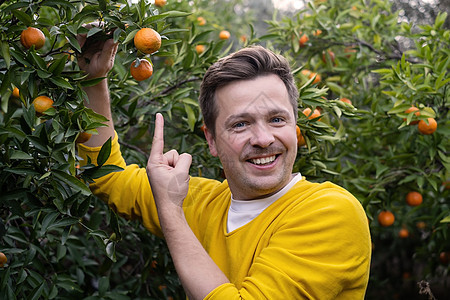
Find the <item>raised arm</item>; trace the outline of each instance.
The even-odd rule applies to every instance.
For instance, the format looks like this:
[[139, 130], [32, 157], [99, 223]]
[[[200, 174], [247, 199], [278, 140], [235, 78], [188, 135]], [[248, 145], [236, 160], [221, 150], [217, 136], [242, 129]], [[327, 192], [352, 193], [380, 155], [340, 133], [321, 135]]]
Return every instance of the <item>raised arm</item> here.
[[164, 143], [163, 132], [163, 118], [161, 114], [156, 114], [155, 131], [150, 155], [147, 166], [147, 172], [156, 204], [161, 227], [178, 275], [189, 299], [204, 299], [206, 295], [222, 284], [229, 283], [228, 279], [207, 253], [188, 225], [182, 207], [188, 191], [189, 179], [189, 169], [192, 159], [189, 154], [179, 154], [175, 149], [163, 154]]
[[[117, 51], [118, 44], [111, 39], [109, 39], [103, 42], [97, 42], [93, 43], [80, 54], [77, 57], [79, 67], [88, 74], [90, 79], [96, 78], [105, 77], [112, 68], [114, 64], [115, 55]], [[89, 101], [85, 101], [85, 105], [93, 110], [97, 113], [104, 116], [109, 120], [106, 123], [107, 127], [102, 127], [98, 128], [99, 135], [93, 135], [85, 144], [86, 146], [93, 147], [101, 146], [109, 138], [114, 136], [114, 125], [112, 119], [110, 104], [110, 98], [107, 80], [108, 79], [104, 78], [101, 82], [94, 86], [86, 87], [84, 89], [88, 96]], [[78, 35], [77, 40], [82, 48], [86, 41], [86, 35]]]

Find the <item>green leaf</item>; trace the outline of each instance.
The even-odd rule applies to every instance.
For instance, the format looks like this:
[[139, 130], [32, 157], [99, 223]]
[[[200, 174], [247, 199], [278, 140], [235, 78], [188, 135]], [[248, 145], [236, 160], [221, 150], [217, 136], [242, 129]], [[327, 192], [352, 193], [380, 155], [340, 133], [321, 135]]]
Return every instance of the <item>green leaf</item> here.
[[43, 6], [47, 6], [51, 7], [60, 8], [57, 6], [62, 6], [72, 10], [76, 8], [68, 1], [66, 0], [45, 0], [40, 4]]
[[29, 155], [30, 154], [24, 152], [20, 150], [13, 150], [12, 155], [11, 154], [10, 159], [14, 159], [23, 160], [33, 159], [33, 157]]
[[81, 53], [81, 48], [75, 36], [71, 34], [67, 34], [66, 36], [69, 41], [69, 43], [74, 49], [75, 50], [79, 53]]
[[98, 290], [100, 296], [103, 297], [109, 288], [109, 278], [104, 276], [99, 279]]
[[62, 57], [53, 61], [50, 65], [48, 69], [48, 71], [52, 73], [57, 76], [61, 74], [61, 73], [64, 69], [66, 62], [66, 56]]
[[78, 179], [66, 173], [66, 172], [55, 169], [53, 170], [52, 171], [52, 175], [53, 175], [59, 180], [67, 184], [72, 187], [75, 191], [79, 191], [80, 192], [84, 195], [89, 195], [92, 193], [91, 192], [87, 186]]
[[96, 26], [92, 27], [91, 30], [90, 28], [88, 33], [86, 37], [87, 38], [88, 38], [94, 35], [103, 31], [104, 30], [100, 27], [94, 27]]
[[450, 223], [450, 215], [445, 217], [439, 222], [442, 223]]
[[75, 224], [79, 222], [77, 218], [73, 217], [64, 217], [63, 219], [59, 220], [56, 222], [49, 225], [48, 230], [50, 230], [56, 228], [63, 228], [74, 225]]
[[193, 36], [189, 42], [189, 44], [195, 44], [199, 42], [202, 42], [207, 41], [207, 36], [213, 31], [211, 30], [206, 30], [197, 35]]
[[72, 85], [67, 81], [64, 78], [60, 77], [52, 77], [48, 79], [56, 85], [63, 88], [70, 89], [74, 89]]
[[44, 60], [38, 55], [37, 55], [35, 51], [29, 51], [29, 53], [37, 66], [42, 70], [46, 69], [46, 64]]
[[42, 222], [41, 227], [40, 235], [43, 236], [47, 230], [50, 224], [53, 224], [56, 219], [58, 218], [59, 214], [58, 212], [54, 212], [46, 215]]
[[195, 114], [193, 110], [189, 105], [186, 104], [184, 105], [186, 113], [188, 118], [187, 123], [188, 121], [189, 128], [192, 132], [193, 131], [195, 126], [196, 122], [197, 119]]
[[134, 37], [139, 30], [140, 29], [136, 29], [134, 30], [128, 34], [124, 41], [123, 42], [124, 45], [128, 43], [132, 40], [134, 39]]
[[88, 80], [81, 81], [80, 84], [84, 87], [94, 86], [96, 85], [104, 79], [106, 78], [104, 77], [98, 77], [100, 78], [96, 78]]
[[30, 4], [27, 2], [17, 2], [7, 6], [9, 7], [2, 8], [2, 13], [6, 14], [13, 10], [25, 7], [26, 7]]
[[2, 56], [5, 62], [7, 69], [11, 68], [10, 67], [11, 59], [11, 57], [9, 49], [9, 43], [5, 41], [0, 41], [0, 44]]
[[172, 18], [185, 17], [190, 15], [193, 14], [189, 12], [175, 11], [169, 11], [169, 12], [162, 14], [164, 15], [168, 18]]
[[97, 165], [100, 166], [101, 166], [106, 162], [110, 155], [111, 151], [111, 136], [103, 145], [100, 150], [97, 159]]
[[30, 26], [32, 21], [32, 20], [31, 16], [20, 10], [13, 10], [12, 13], [14, 16], [27, 26]]
[[40, 70], [38, 68], [37, 73], [38, 77], [44, 79], [48, 78], [52, 76], [52, 73], [46, 71]]
[[96, 179], [102, 177], [109, 174], [113, 172], [116, 172], [123, 171], [123, 168], [113, 165], [102, 165], [101, 167], [97, 167], [90, 170], [86, 170], [85, 172], [86, 174], [85, 175], [91, 177], [89, 178]]
[[38, 300], [41, 296], [43, 291], [46, 284], [45, 280], [41, 285], [37, 287], [31, 292], [30, 296], [32, 296], [32, 297], [28, 299], [32, 300]]

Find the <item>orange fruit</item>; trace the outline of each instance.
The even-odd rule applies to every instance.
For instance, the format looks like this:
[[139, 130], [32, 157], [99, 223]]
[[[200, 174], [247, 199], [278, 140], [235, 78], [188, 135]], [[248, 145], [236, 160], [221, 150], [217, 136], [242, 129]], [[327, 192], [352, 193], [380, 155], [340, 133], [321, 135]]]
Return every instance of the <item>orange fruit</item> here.
[[384, 227], [388, 227], [392, 225], [394, 223], [395, 219], [395, 217], [393, 213], [387, 210], [383, 210], [385, 211], [381, 211], [378, 216], [378, 221], [380, 225]]
[[304, 34], [300, 37], [299, 42], [300, 47], [305, 47], [307, 42], [309, 41], [309, 37], [305, 34]]
[[135, 80], [140, 81], [147, 79], [152, 76], [153, 71], [153, 67], [149, 61], [145, 59], [141, 59], [138, 63], [137, 60], [133, 61], [133, 62], [130, 67], [130, 71], [131, 75]]
[[205, 50], [205, 46], [203, 45], [196, 45], [195, 49], [196, 49], [197, 54], [200, 54], [204, 52]]
[[314, 37], [315, 36], [318, 36], [322, 34], [322, 30], [319, 29], [313, 32]]
[[6, 255], [2, 252], [0, 252], [0, 267], [3, 267], [6, 262], [7, 264], [7, 259]]
[[205, 124], [201, 124], [203, 125], [199, 128], [201, 129], [203, 133], [205, 133], [206, 127], [206, 125]]
[[222, 30], [219, 34], [219, 38], [223, 40], [226, 40], [230, 38], [230, 32], [225, 30]]
[[450, 180], [445, 180], [447, 181], [442, 182], [442, 186], [443, 186], [445, 190], [449, 190], [450, 188]]
[[20, 98], [20, 93], [18, 88], [16, 87], [15, 86], [12, 92], [12, 97], [16, 98]]
[[350, 58], [352, 55], [353, 54], [357, 52], [357, 50], [352, 48], [352, 47], [349, 46], [344, 49], [344, 53], [349, 53], [345, 56], [348, 58]]
[[241, 35], [240, 37], [240, 41], [243, 43], [245, 43], [247, 40], [247, 36], [245, 35]]
[[320, 74], [318, 74], [307, 69], [305, 69], [301, 71], [302, 74], [310, 79], [314, 77], [315, 76], [316, 76], [314, 82], [313, 80], [313, 84], [319, 83], [321, 81], [321, 77]]
[[82, 133], [81, 131], [77, 138], [75, 142], [76, 143], [80, 143], [82, 144], [86, 142], [91, 138], [92, 134], [88, 133], [83, 131]]
[[306, 142], [302, 134], [301, 135], [301, 131], [298, 125], [296, 127], [297, 141], [298, 139], [297, 145], [298, 143], [298, 147], [302, 147], [302, 146], [306, 145]]
[[400, 229], [400, 230], [398, 234], [400, 238], [407, 238], [409, 237], [409, 233], [408, 229], [404, 228]]
[[37, 28], [31, 27], [26, 28], [28, 29], [23, 30], [20, 36], [20, 41], [24, 47], [28, 49], [32, 47], [34, 45], [35, 49], [37, 50], [43, 47], [45, 42], [45, 36], [41, 30]]
[[427, 119], [428, 123], [424, 120], [420, 120], [418, 124], [418, 128], [419, 132], [425, 135], [429, 135], [434, 133], [436, 131], [437, 127], [437, 123], [435, 119], [433, 118], [429, 118]]
[[440, 262], [445, 265], [449, 264], [450, 260], [450, 252], [448, 252], [444, 251], [440, 253], [439, 258]]
[[158, 264], [156, 260], [152, 260], [151, 264], [151, 268], [156, 269]]
[[344, 97], [340, 99], [340, 101], [350, 104], [352, 104], [352, 101], [349, 99]]
[[174, 65], [174, 59], [169, 57], [170, 58], [166, 58], [164, 61], [164, 63], [165, 65], [170, 67]]
[[[329, 50], [327, 52], [330, 60], [333, 65], [335, 65], [335, 53], [333, 51]], [[326, 65], [327, 59], [327, 55], [324, 50], [324, 52], [322, 52], [322, 60]]]
[[[321, 116], [320, 111], [318, 109], [314, 109], [314, 112], [312, 112], [312, 110], [309, 108], [307, 108], [303, 110], [303, 114], [309, 118], [307, 119], [312, 119], [317, 118]], [[319, 122], [321, 119], [322, 118], [319, 118]], [[311, 115], [311, 111], [312, 113]]]
[[423, 201], [423, 197], [422, 196], [419, 192], [414, 191], [410, 191], [406, 196], [406, 201], [408, 205], [412, 206], [416, 206], [420, 205]]
[[426, 227], [426, 223], [424, 221], [420, 221], [416, 223], [416, 227], [419, 229], [425, 229]]
[[157, 51], [161, 46], [161, 37], [158, 32], [151, 28], [141, 28], [136, 34], [134, 38], [134, 44], [137, 49], [142, 52], [146, 54], [151, 54]]
[[166, 5], [167, 1], [165, 0], [155, 0], [155, 6], [160, 7], [164, 7]]
[[165, 285], [159, 285], [158, 288], [161, 292], [162, 291], [168, 287]]
[[50, 98], [46, 96], [39, 96], [35, 98], [32, 103], [34, 106], [36, 112], [39, 116], [41, 114], [53, 106], [54, 101]]
[[203, 26], [207, 23], [206, 22], [205, 18], [200, 16], [201, 17], [197, 17], [197, 21], [199, 26]]
[[[420, 116], [420, 112], [418, 108], [414, 106], [412, 106], [406, 110], [405, 113], [408, 114], [412, 112], [417, 111], [414, 115], [416, 116]], [[408, 124], [410, 125], [414, 125], [420, 122], [417, 120], [414, 121], [412, 121]], [[408, 119], [404, 118], [403, 121], [405, 121]]]

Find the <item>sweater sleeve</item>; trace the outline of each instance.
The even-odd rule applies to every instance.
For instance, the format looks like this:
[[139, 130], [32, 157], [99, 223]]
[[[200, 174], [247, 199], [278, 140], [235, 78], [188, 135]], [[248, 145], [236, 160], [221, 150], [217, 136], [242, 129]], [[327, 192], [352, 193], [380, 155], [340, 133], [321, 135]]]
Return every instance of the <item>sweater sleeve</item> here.
[[239, 286], [228, 284], [222, 285], [210, 292], [206, 299], [360, 299], [364, 299], [365, 292], [368, 280], [371, 249], [370, 236], [366, 216], [358, 201], [344, 190], [332, 188], [323, 190], [315, 193], [297, 205], [283, 213], [282, 221], [272, 225], [276, 227], [263, 249], [255, 255], [247, 276]]
[[[110, 164], [122, 167], [124, 171], [114, 172], [95, 180], [95, 182], [90, 184], [90, 188], [93, 193], [105, 202], [120, 215], [128, 219], [135, 220], [140, 220], [147, 229], [154, 234], [162, 237], [162, 233], [160, 227], [155, 204], [145, 169], [141, 168], [134, 164], [126, 165], [121, 153], [117, 135], [116, 133], [111, 145], [111, 152], [110, 156], [105, 164]], [[80, 165], [86, 165], [88, 155], [93, 164], [97, 164], [97, 158], [101, 147], [90, 147], [80, 144], [78, 147], [78, 154], [81, 158]]]

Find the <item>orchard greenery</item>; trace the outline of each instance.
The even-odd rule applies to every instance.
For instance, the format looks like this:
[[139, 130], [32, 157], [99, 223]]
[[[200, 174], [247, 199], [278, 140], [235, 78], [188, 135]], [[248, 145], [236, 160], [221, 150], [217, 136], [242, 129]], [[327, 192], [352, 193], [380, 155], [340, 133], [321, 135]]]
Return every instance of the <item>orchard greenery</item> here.
[[[108, 76], [115, 126], [126, 162], [145, 166], [150, 148], [154, 115], [158, 111], [166, 116], [166, 145], [193, 154], [191, 174], [224, 180], [219, 160], [210, 155], [201, 128], [203, 122], [197, 101], [200, 82], [206, 69], [219, 58], [244, 46], [261, 44], [286, 57], [290, 62], [300, 91], [298, 123], [307, 144], [300, 148], [294, 169], [313, 181], [332, 181], [346, 188], [360, 200], [367, 214], [373, 241], [373, 259], [367, 299], [391, 298], [393, 293], [413, 300], [419, 293], [418, 281], [428, 282], [436, 297], [446, 295], [443, 278], [449, 274], [450, 266], [439, 256], [450, 251], [450, 199], [449, 119], [450, 79], [448, 73], [450, 62], [450, 31], [443, 26], [448, 16], [441, 12], [431, 25], [400, 23], [389, 2], [380, 0], [312, 1], [302, 10], [288, 16], [275, 12], [272, 18], [265, 20], [265, 32], [254, 26], [258, 15], [251, 12], [236, 14], [246, 1], [168, 1], [164, 7], [156, 7], [153, 1], [96, 1], [44, 0], [40, 1], [3, 1], [0, 5], [0, 141], [0, 251], [6, 254], [8, 261], [0, 270], [0, 299], [181, 299], [185, 297], [164, 241], [149, 234], [138, 221], [126, 221], [89, 192], [88, 183], [104, 174], [121, 171], [119, 167], [105, 164], [110, 152], [111, 140], [103, 145], [97, 166], [90, 164], [80, 168], [75, 140], [82, 131], [95, 134], [106, 119], [83, 105], [87, 98], [82, 88], [98, 83], [103, 78], [89, 80], [76, 64], [76, 56], [81, 50], [75, 35], [84, 34], [97, 40], [112, 38], [120, 44], [114, 67]], [[143, 26], [155, 29], [162, 36], [162, 45], [158, 52], [148, 56], [134, 49], [133, 36]], [[44, 47], [38, 50], [24, 48], [20, 42], [20, 33], [29, 26], [39, 28], [46, 36]], [[149, 79], [137, 83], [130, 75], [129, 66], [137, 58], [151, 59], [154, 71]], [[425, 136], [410, 122], [433, 117], [437, 122], [437, 132]], [[33, 99], [43, 94], [54, 100], [54, 105], [42, 115], [37, 115], [32, 104]], [[383, 209], [395, 214], [395, 223], [389, 227], [380, 227], [376, 218]], [[423, 194], [423, 203], [415, 207], [408, 206], [404, 198], [411, 190]], [[320, 109], [322, 118], [309, 119], [301, 111], [306, 108]], [[220, 40], [220, 30], [227, 30], [232, 34], [229, 40]], [[404, 112], [411, 106], [418, 107], [420, 115]], [[403, 239], [397, 235], [401, 229], [408, 229], [409, 236]], [[12, 97], [14, 86], [20, 90], [20, 98]], [[83, 25], [96, 21], [99, 26], [88, 29]], [[197, 53], [195, 45], [205, 45], [205, 52]], [[316, 73], [315, 77], [304, 76], [306, 70]], [[351, 104], [340, 101], [344, 97], [351, 100]]]

